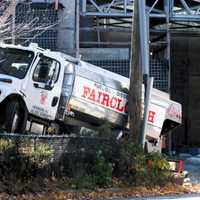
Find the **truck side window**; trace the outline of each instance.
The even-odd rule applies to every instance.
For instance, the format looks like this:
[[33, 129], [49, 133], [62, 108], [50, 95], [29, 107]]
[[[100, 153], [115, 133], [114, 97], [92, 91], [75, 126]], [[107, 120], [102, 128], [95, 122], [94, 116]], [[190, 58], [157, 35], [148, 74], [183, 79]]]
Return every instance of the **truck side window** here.
[[54, 83], [56, 82], [59, 74], [59, 63], [56, 61], [47, 57], [42, 57], [38, 63], [35, 69], [33, 76], [33, 80], [37, 82], [48, 83], [51, 81]]

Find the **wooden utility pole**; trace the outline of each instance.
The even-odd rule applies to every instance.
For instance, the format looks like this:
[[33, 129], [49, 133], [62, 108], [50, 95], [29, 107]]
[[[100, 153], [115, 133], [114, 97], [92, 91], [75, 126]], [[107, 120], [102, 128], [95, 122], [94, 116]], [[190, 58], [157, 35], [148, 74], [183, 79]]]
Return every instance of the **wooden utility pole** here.
[[151, 86], [153, 82], [153, 78], [151, 83], [146, 91], [149, 95], [147, 96], [143, 95], [145, 98], [143, 124], [142, 121], [142, 115], [141, 117], [142, 111], [142, 89], [143, 75], [146, 87], [149, 79], [149, 28], [148, 26], [149, 22], [147, 18], [146, 11], [146, 0], [134, 0], [134, 10], [132, 32], [131, 65], [130, 81], [129, 102], [129, 111], [130, 129], [130, 133], [134, 140], [140, 144], [144, 148], [145, 144], [147, 124], [149, 101], [150, 103]]
[[139, 19], [138, 4], [138, 0], [135, 0], [134, 3], [133, 26], [132, 24], [132, 36], [131, 55], [130, 76], [130, 80], [129, 101], [129, 110], [130, 130], [130, 135], [133, 140], [139, 143], [140, 139], [141, 127], [141, 119], [142, 91], [142, 69], [140, 59], [140, 46], [139, 25]]

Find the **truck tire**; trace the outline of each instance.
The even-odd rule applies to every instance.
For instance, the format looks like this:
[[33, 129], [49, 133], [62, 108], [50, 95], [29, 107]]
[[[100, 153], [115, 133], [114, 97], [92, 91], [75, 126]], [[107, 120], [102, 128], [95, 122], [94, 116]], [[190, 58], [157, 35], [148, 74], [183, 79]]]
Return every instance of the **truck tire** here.
[[7, 132], [12, 133], [21, 133], [21, 134], [25, 133], [27, 120], [27, 110], [22, 108], [17, 101], [11, 101], [7, 103], [6, 110], [6, 118], [5, 127]]

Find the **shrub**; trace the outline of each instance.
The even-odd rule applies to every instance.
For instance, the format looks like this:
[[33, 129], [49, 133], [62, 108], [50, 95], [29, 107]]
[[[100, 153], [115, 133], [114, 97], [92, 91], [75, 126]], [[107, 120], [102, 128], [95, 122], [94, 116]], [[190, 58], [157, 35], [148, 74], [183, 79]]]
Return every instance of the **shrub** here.
[[170, 180], [171, 176], [169, 171], [169, 167], [168, 163], [165, 158], [163, 158], [161, 154], [157, 153], [154, 153], [148, 154], [143, 151], [141, 147], [133, 142], [128, 141], [123, 144], [120, 155], [119, 164], [119, 173], [121, 177], [125, 179], [125, 180], [128, 184], [132, 184], [134, 183], [137, 185], [161, 185], [166, 183]]
[[159, 153], [153, 152], [155, 153], [148, 154], [146, 155], [147, 159], [147, 166], [148, 178], [148, 182], [149, 182], [154, 185], [161, 185], [166, 183], [170, 181], [172, 176], [172, 175], [169, 170], [170, 167], [169, 164], [165, 158]]
[[105, 157], [103, 156], [102, 151], [98, 151], [97, 154], [96, 161], [93, 167], [93, 171], [94, 175], [93, 174], [94, 179], [94, 183], [99, 186], [109, 186], [112, 182], [112, 178], [113, 166], [110, 162], [106, 161]]
[[119, 176], [129, 183], [135, 183], [137, 173], [142, 173], [145, 171], [144, 168], [145, 159], [144, 154], [141, 148], [133, 142], [126, 141], [122, 144], [121, 148], [120, 155], [118, 162], [119, 167], [118, 172]]
[[93, 176], [89, 175], [85, 174], [87, 175], [82, 176], [78, 176], [73, 178], [71, 182], [71, 187], [74, 189], [83, 189], [81, 188], [88, 189], [93, 189], [95, 188], [95, 184]]
[[[57, 177], [66, 177], [70, 178], [72, 188], [84, 188], [107, 187], [111, 186], [113, 182], [113, 175], [125, 184], [134, 185], [161, 185], [166, 183], [170, 180], [171, 176], [169, 172], [169, 166], [166, 160], [158, 153], [146, 154], [140, 146], [129, 140], [125, 140], [119, 143], [111, 137], [106, 140], [102, 137], [100, 141], [94, 138], [88, 142], [88, 140], [77, 140], [77, 138], [71, 141], [71, 147], [69, 142], [64, 154], [59, 155], [60, 157], [52, 162], [51, 158], [54, 156], [54, 150], [48, 144], [40, 142], [36, 144], [30, 141], [13, 141], [0, 139], [0, 174], [2, 178], [0, 182], [2, 181], [8, 185], [5, 178], [6, 178], [14, 182], [19, 179], [22, 183], [32, 179], [34, 176], [49, 177], [53, 175]], [[102, 134], [107, 135], [106, 129], [110, 129], [107, 125], [101, 129]], [[108, 135], [112, 133], [108, 131]]]
[[0, 139], [0, 153], [3, 153], [14, 146], [14, 145], [11, 141], [4, 139]]
[[92, 158], [92, 162], [90, 162], [90, 159], [79, 160], [79, 164], [75, 164], [73, 161], [74, 167], [73, 171], [72, 182], [71, 187], [76, 189], [83, 188], [89, 188], [91, 189], [97, 187], [101, 187], [110, 186], [112, 183], [112, 176], [113, 168], [111, 163], [105, 159], [101, 150], [99, 150], [96, 155]]

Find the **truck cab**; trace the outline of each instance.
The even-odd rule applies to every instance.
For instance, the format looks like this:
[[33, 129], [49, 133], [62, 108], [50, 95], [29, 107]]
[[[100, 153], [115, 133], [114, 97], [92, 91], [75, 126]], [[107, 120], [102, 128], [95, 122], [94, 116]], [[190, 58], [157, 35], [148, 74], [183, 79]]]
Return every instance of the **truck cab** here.
[[2, 44], [0, 48], [0, 113], [2, 113], [0, 117], [0, 122], [7, 132], [13, 132], [24, 133], [26, 124], [28, 117], [32, 117], [42, 123], [47, 123], [50, 121], [54, 121], [56, 117], [63, 81], [65, 62], [58, 53], [54, 53], [47, 50], [40, 49], [36, 44], [33, 44], [28, 47], [23, 47], [19, 45], [8, 45]]

